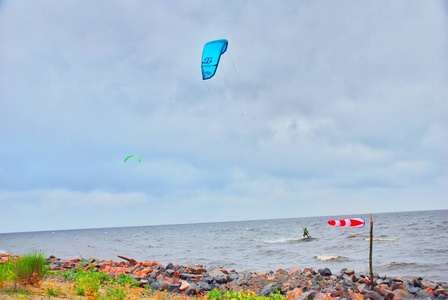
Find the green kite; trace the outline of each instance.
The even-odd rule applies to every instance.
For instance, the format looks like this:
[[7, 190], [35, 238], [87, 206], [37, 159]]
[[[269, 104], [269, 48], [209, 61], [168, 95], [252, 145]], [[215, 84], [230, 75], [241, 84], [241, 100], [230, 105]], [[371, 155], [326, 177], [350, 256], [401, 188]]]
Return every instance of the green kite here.
[[132, 157], [136, 157], [138, 159], [139, 163], [141, 162], [141, 158], [137, 155], [131, 155], [127, 156], [124, 160], [125, 164], [126, 163], [128, 159]]

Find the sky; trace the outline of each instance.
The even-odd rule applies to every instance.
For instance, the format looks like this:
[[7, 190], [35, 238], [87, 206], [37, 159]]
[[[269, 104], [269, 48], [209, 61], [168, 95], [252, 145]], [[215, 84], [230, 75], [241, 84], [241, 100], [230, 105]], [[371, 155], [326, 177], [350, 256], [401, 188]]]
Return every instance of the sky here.
[[[202, 0], [154, 1], [5, 0], [0, 2], [0, 213], [0, 233], [49, 230], [193, 223], [444, 209], [448, 206], [448, 1], [263, 1]], [[222, 56], [216, 75], [208, 81], [202, 81], [200, 65], [203, 46], [207, 41], [225, 38], [229, 41], [227, 52]], [[139, 154], [141, 162], [132, 157], [124, 164], [124, 157]]]

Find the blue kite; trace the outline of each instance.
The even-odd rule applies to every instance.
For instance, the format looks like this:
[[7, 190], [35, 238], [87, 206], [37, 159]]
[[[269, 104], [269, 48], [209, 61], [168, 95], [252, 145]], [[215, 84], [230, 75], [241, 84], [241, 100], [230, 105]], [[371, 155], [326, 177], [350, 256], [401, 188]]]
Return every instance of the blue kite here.
[[203, 49], [201, 66], [202, 72], [202, 77], [204, 81], [211, 78], [215, 75], [220, 59], [221, 55], [225, 53], [227, 49], [228, 43], [226, 39], [217, 40], [211, 41], [205, 44]]

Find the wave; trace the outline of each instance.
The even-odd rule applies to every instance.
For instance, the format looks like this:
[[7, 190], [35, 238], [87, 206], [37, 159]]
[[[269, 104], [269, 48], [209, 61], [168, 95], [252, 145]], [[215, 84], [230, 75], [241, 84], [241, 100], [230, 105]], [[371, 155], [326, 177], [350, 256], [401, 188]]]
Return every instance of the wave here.
[[347, 236], [347, 238], [355, 238], [359, 236], [359, 234], [354, 234]]
[[283, 238], [275, 239], [253, 239], [253, 241], [259, 241], [270, 244], [275, 244], [292, 243], [304, 241], [309, 241], [317, 239], [312, 237], [308, 238], [291, 238], [281, 237]]
[[247, 228], [244, 230], [249, 231], [261, 231], [259, 229], [255, 228]]
[[337, 260], [341, 259], [345, 259], [345, 257], [338, 255], [330, 255], [320, 254], [313, 257], [315, 258], [322, 261]]
[[387, 265], [388, 268], [400, 267], [405, 266], [414, 266], [418, 264], [414, 262], [392, 262]]
[[[384, 238], [373, 238], [373, 241], [377, 241], [390, 242], [398, 240], [393, 238], [388, 239]], [[370, 238], [368, 238], [364, 240], [369, 241], [370, 241]]]

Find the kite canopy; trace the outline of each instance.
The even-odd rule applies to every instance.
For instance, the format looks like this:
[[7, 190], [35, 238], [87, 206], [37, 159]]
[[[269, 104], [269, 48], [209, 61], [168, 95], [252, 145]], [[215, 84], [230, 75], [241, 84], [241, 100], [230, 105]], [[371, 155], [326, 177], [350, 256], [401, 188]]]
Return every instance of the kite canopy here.
[[225, 53], [227, 49], [228, 43], [226, 39], [217, 40], [211, 41], [205, 44], [203, 50], [201, 67], [203, 80], [209, 79], [215, 75], [220, 59], [221, 55]]
[[139, 162], [141, 162], [141, 158], [137, 155], [130, 155], [126, 157], [124, 161], [125, 162], [127, 162], [128, 159], [132, 157], [136, 157], [137, 158]]
[[351, 219], [334, 220], [330, 220], [329, 219], [328, 224], [332, 226], [351, 227], [363, 227], [365, 224], [365, 220], [362, 218], [349, 218]]

